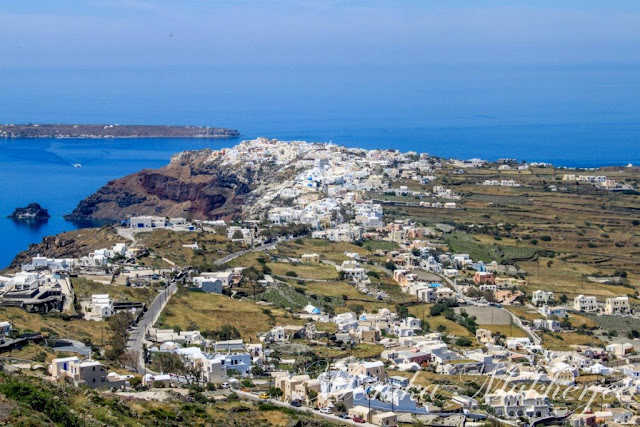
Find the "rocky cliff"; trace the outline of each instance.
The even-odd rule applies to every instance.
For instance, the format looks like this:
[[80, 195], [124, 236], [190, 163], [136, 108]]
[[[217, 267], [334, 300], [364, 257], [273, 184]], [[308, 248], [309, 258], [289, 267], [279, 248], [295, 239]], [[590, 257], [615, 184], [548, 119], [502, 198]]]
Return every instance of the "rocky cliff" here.
[[63, 233], [53, 236], [45, 236], [40, 243], [31, 244], [28, 249], [17, 254], [13, 261], [7, 269], [7, 271], [16, 271], [22, 264], [30, 261], [35, 256], [39, 255], [54, 258], [78, 258], [84, 256], [97, 249], [106, 248], [110, 247], [117, 243], [121, 243], [125, 241], [122, 237], [118, 236], [112, 227], [108, 226], [100, 228], [91, 228], [81, 229]]
[[43, 208], [37, 203], [30, 203], [28, 206], [20, 208], [16, 208], [16, 210], [10, 215], [8, 217], [15, 220], [32, 220], [39, 221], [48, 219], [50, 216], [47, 210]]
[[173, 217], [191, 217], [195, 219], [229, 218], [240, 213], [247, 200], [260, 181], [269, 178], [271, 174], [261, 174], [260, 180], [256, 179], [256, 172], [248, 168], [222, 166], [220, 160], [214, 157], [211, 150], [201, 150], [180, 153], [172, 157], [171, 162], [165, 167], [154, 170], [145, 170], [110, 182], [92, 195], [80, 202], [73, 212], [65, 217], [76, 220], [93, 219], [117, 222], [135, 215], [153, 215]]

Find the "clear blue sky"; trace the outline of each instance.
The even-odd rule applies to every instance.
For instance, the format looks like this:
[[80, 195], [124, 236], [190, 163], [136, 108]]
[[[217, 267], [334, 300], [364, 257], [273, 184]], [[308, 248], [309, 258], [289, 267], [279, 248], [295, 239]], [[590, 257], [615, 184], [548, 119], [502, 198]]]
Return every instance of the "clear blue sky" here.
[[179, 66], [184, 67], [253, 65], [257, 66], [334, 65], [380, 66], [386, 64], [561, 64], [637, 64], [640, 59], [640, 1], [488, 1], [424, 0], [380, 1], [371, 0], [319, 1], [272, 0], [232, 1], [97, 0], [71, 1], [29, 0], [4, 2], [0, 8], [0, 68], [43, 67], [146, 67]]

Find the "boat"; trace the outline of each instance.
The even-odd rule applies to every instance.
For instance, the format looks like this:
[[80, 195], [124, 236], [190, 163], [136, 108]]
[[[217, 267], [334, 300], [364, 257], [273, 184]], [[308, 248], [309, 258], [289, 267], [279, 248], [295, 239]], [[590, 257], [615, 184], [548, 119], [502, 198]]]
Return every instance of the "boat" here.
[[79, 163], [75, 163], [74, 165], [73, 163], [73, 167], [77, 168], [81, 168], [82, 166], [83, 165]]

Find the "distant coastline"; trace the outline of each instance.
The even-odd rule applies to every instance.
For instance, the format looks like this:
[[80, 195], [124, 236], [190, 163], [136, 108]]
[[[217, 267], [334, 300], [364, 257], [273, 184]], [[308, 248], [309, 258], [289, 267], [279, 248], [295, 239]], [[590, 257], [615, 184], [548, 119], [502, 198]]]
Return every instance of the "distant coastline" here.
[[21, 139], [54, 138], [64, 139], [71, 138], [94, 138], [98, 139], [107, 138], [230, 138], [239, 137], [240, 133], [236, 130], [216, 127], [192, 126], [150, 125], [89, 124], [9, 124], [0, 126], [0, 139]]

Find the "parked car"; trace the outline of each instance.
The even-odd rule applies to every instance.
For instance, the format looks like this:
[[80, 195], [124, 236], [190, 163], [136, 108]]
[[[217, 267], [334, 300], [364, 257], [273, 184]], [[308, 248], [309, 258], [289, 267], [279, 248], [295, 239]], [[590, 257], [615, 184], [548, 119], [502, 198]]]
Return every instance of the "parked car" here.
[[352, 420], [357, 423], [365, 423], [366, 421], [362, 418], [358, 416], [354, 416]]
[[320, 413], [327, 414], [331, 414], [333, 413], [331, 409], [327, 407], [324, 407], [320, 409]]
[[224, 382], [226, 383], [222, 383], [221, 387], [225, 389], [229, 388], [230, 386], [228, 382]]
[[269, 395], [265, 393], [263, 393], [258, 396], [261, 399], [269, 399]]
[[297, 399], [295, 399], [291, 401], [291, 406], [297, 407], [301, 407], [301, 401]]

